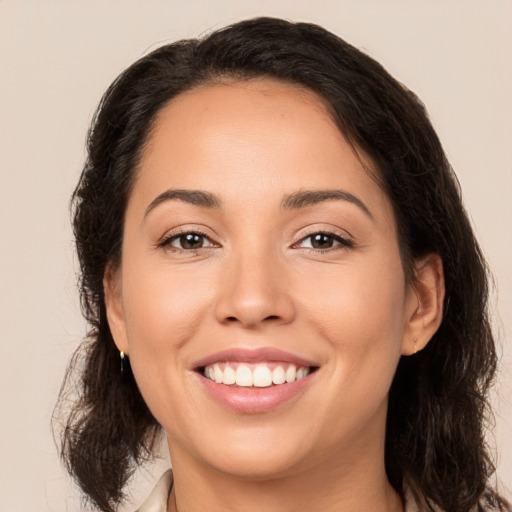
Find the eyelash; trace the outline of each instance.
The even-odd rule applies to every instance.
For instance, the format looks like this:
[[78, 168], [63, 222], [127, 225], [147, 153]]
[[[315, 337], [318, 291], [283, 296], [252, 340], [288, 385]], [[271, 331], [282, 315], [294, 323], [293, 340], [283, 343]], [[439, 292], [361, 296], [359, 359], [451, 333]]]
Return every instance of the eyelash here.
[[[158, 247], [178, 252], [181, 251], [195, 254], [202, 250], [214, 248], [215, 244], [208, 235], [198, 230], [184, 230], [182, 231], [174, 232], [168, 236], [158, 244]], [[323, 235], [331, 238], [340, 245], [323, 249], [311, 247], [306, 247], [304, 248], [313, 251], [323, 253], [341, 249], [349, 249], [354, 246], [354, 242], [346, 237], [334, 232], [319, 230], [315, 230], [305, 235], [297, 242], [292, 245], [293, 248], [316, 235]], [[213, 245], [209, 247], [202, 247], [195, 249], [190, 249], [180, 248], [172, 246], [172, 242], [186, 235], [194, 235], [202, 237], [208, 240]]]
[[339, 243], [339, 245], [330, 248], [322, 249], [311, 247], [306, 247], [306, 249], [316, 252], [324, 253], [336, 250], [347, 249], [354, 247], [354, 242], [350, 239], [336, 232], [329, 231], [325, 230], [314, 230], [302, 237], [299, 241], [291, 246], [294, 247], [303, 242], [311, 238], [316, 235], [323, 235], [332, 238], [334, 241]]
[[183, 230], [181, 231], [173, 232], [159, 243], [158, 246], [160, 248], [168, 249], [172, 251], [180, 252], [181, 251], [190, 253], [195, 254], [202, 250], [209, 249], [213, 247], [203, 247], [195, 249], [187, 249], [183, 248], [175, 247], [171, 245], [173, 241], [178, 239], [187, 235], [196, 235], [204, 238], [210, 241], [210, 243], [214, 245], [214, 242], [204, 233], [198, 230]]

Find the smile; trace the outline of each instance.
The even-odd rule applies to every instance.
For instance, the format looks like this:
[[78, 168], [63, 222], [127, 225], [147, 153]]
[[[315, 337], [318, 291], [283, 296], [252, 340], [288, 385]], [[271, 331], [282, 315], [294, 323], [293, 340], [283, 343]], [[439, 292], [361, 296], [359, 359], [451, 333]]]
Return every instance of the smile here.
[[291, 383], [306, 377], [311, 371], [310, 367], [303, 366], [297, 367], [297, 365], [284, 362], [263, 362], [255, 364], [247, 364], [229, 361], [227, 362], [210, 364], [203, 368], [203, 375], [210, 380], [220, 384], [243, 387], [252, 387], [263, 388]]
[[319, 365], [314, 362], [275, 348], [245, 349], [236, 348], [216, 353], [195, 362], [193, 367], [202, 387], [210, 398], [220, 405], [238, 413], [249, 414], [264, 413], [275, 409], [287, 403], [293, 403], [293, 400], [305, 393], [315, 380]]

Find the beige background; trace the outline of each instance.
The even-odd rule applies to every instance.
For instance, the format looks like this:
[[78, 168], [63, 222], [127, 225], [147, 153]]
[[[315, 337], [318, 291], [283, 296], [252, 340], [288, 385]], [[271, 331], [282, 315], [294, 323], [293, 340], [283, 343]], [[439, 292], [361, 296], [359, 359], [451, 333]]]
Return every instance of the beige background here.
[[[49, 427], [51, 414], [68, 358], [84, 333], [75, 290], [75, 266], [67, 206], [83, 160], [86, 129], [102, 92], [119, 72], [138, 57], [163, 42], [196, 35], [242, 18], [265, 14], [320, 23], [371, 54], [424, 100], [462, 185], [466, 203], [497, 280], [499, 291], [497, 303], [501, 316], [494, 319], [503, 343], [503, 361], [498, 383], [497, 418], [498, 467], [503, 486], [512, 491], [512, 232], [512, 150], [512, 2], [508, 0], [312, 0], [236, 1], [220, 0], [156, 1], [100, 0], [76, 1], [0, 0], [0, 501], [0, 512], [79, 510], [73, 489], [59, 465]], [[140, 474], [132, 501], [136, 505], [166, 461]]]

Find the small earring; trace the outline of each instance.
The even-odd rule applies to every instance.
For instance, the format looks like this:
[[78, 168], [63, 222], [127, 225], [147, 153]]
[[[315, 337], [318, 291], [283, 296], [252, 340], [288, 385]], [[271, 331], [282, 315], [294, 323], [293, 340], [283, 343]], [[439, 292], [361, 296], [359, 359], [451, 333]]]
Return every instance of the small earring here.
[[127, 372], [127, 359], [123, 351], [121, 351], [120, 354], [121, 366], [120, 364], [121, 373], [124, 374]]

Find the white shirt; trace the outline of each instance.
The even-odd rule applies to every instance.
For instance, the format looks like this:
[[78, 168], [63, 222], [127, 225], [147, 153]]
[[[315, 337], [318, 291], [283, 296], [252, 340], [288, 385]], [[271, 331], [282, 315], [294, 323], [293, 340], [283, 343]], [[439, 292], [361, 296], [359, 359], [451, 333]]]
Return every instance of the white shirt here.
[[149, 496], [141, 507], [135, 512], [167, 512], [167, 504], [169, 493], [172, 487], [173, 479], [172, 470], [167, 470], [162, 476]]

